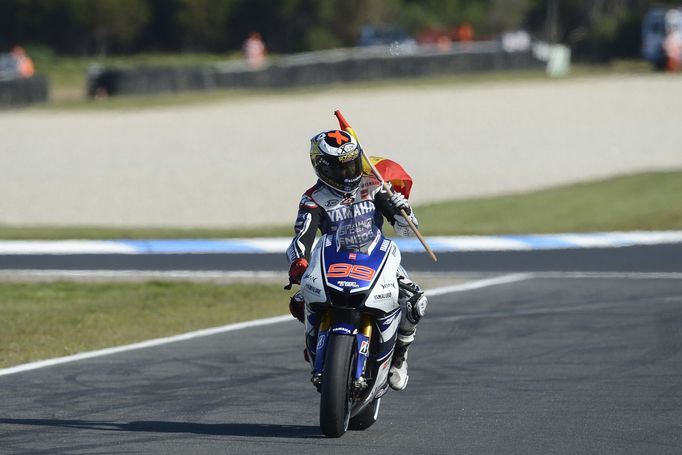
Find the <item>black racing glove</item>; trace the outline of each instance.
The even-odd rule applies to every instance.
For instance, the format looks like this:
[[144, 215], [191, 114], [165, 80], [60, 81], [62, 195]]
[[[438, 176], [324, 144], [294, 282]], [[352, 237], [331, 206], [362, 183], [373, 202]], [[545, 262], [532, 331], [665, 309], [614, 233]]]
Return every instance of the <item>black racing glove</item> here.
[[407, 215], [410, 215], [411, 209], [407, 200], [403, 194], [399, 192], [395, 191], [392, 196], [387, 198], [387, 203], [391, 211], [395, 214], [400, 214], [401, 209], [405, 211]]

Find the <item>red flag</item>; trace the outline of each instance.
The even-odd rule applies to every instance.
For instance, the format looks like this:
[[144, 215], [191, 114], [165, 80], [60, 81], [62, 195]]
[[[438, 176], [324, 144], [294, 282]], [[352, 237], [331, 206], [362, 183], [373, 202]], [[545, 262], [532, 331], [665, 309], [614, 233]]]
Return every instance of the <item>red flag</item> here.
[[[385, 181], [390, 182], [395, 190], [403, 194], [408, 199], [409, 197], [413, 182], [412, 179], [402, 167], [401, 165], [389, 159], [373, 156], [368, 157], [373, 165], [374, 165]], [[371, 173], [371, 170], [365, 162], [365, 173]]]

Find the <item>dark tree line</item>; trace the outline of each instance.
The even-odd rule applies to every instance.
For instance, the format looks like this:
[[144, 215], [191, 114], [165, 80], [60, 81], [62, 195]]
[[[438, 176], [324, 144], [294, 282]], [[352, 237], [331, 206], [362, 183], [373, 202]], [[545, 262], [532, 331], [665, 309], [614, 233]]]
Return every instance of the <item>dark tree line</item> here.
[[363, 25], [398, 25], [413, 35], [426, 28], [449, 28], [465, 22], [472, 25], [478, 37], [494, 36], [504, 31], [525, 28], [535, 36], [569, 44], [578, 56], [599, 59], [637, 54], [641, 19], [644, 12], [655, 4], [676, 4], [681, 1], [623, 0], [0, 0], [0, 51], [16, 44], [43, 45], [60, 54], [85, 55], [144, 52], [227, 52], [239, 49], [250, 31], [261, 32], [271, 52], [287, 53], [355, 45]]

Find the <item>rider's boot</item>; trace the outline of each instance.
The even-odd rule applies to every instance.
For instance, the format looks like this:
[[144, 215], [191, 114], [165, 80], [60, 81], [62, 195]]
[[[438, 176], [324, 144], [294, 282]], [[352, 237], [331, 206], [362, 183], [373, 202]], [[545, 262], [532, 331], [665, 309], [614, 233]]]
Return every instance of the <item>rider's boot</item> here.
[[395, 390], [402, 390], [406, 387], [409, 377], [407, 373], [408, 366], [407, 361], [408, 350], [415, 337], [416, 329], [413, 329], [411, 333], [403, 333], [399, 332], [394, 350], [391, 366], [389, 372], [389, 386]]
[[302, 293], [298, 290], [290, 299], [289, 306], [289, 310], [292, 316], [299, 320], [299, 322], [304, 323], [305, 313], [305, 305]]
[[416, 327], [424, 313], [427, 305], [427, 299], [422, 290], [408, 278], [403, 268], [398, 276], [399, 298], [399, 302], [402, 312], [392, 363], [389, 373], [389, 385], [396, 390], [403, 390], [406, 386], [409, 378], [407, 372], [407, 356], [409, 347], [414, 340], [416, 331]]

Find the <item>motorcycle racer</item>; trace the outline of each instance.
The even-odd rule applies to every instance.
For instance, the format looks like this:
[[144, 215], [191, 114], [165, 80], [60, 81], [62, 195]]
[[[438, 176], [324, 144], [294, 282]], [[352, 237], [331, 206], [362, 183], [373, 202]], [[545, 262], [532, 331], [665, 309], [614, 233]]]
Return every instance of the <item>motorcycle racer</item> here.
[[[332, 130], [318, 134], [311, 139], [310, 158], [318, 180], [301, 198], [295, 225], [295, 235], [287, 250], [290, 283], [299, 284], [307, 268], [317, 231], [326, 234], [335, 233], [342, 222], [352, 217], [373, 224], [381, 230], [385, 217], [399, 236], [413, 236], [407, 221], [400, 213], [403, 209], [414, 224], [419, 223], [404, 194], [395, 190], [391, 196], [383, 188], [380, 181], [371, 173], [364, 170], [361, 148], [356, 139], [346, 131]], [[399, 303], [401, 307], [401, 320], [389, 375], [389, 385], [396, 390], [404, 390], [408, 380], [406, 359], [409, 347], [415, 338], [416, 326], [424, 314], [427, 303], [426, 297], [419, 287], [409, 279], [402, 265], [398, 271]], [[290, 298], [290, 313], [306, 325], [306, 340], [307, 352], [314, 353], [316, 348], [319, 313], [310, 305], [305, 304], [300, 291]]]

